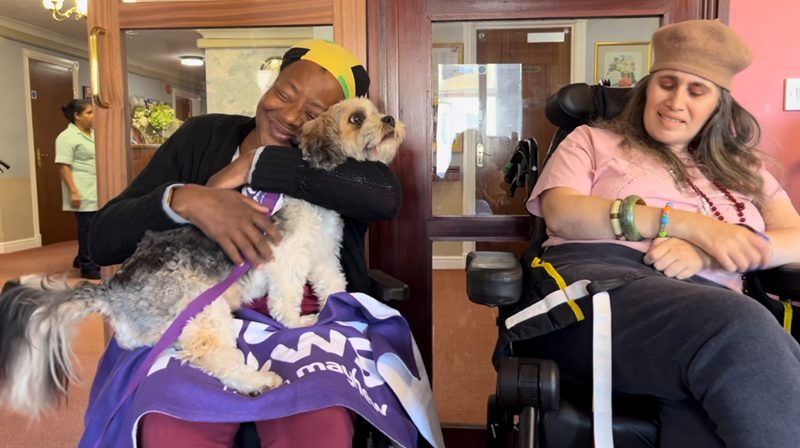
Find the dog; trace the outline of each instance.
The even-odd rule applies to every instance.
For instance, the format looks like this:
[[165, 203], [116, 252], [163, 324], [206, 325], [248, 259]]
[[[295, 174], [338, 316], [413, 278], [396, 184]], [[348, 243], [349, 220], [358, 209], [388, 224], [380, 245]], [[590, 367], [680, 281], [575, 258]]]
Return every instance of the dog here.
[[[127, 349], [154, 345], [181, 311], [202, 292], [226, 278], [234, 267], [218, 246], [192, 225], [172, 230], [146, 233], [134, 253], [114, 276], [100, 284], [83, 283], [72, 289], [41, 275], [25, 276], [17, 282], [7, 284], [0, 296], [0, 404], [18, 413], [35, 417], [45, 409], [55, 407], [66, 392], [69, 381], [76, 381], [69, 335], [74, 323], [92, 312], [100, 312], [113, 328], [119, 345]], [[259, 369], [246, 365], [237, 346], [232, 311], [267, 293], [271, 316], [288, 327], [308, 326], [316, 322], [317, 315], [300, 316], [304, 285], [310, 282], [322, 310], [328, 295], [345, 290], [346, 283], [339, 257], [344, 222], [337, 213], [285, 195], [284, 203], [272, 216], [283, 235], [281, 244], [273, 247], [274, 261], [252, 268], [220, 297], [186, 323], [175, 344], [180, 359], [219, 379], [224, 385], [238, 393], [255, 396], [282, 383], [282, 378], [269, 370], [269, 363]], [[330, 170], [349, 158], [390, 163], [405, 135], [405, 126], [391, 116], [380, 113], [372, 102], [363, 97], [338, 102], [302, 127], [299, 138], [299, 146], [304, 158], [313, 167]]]

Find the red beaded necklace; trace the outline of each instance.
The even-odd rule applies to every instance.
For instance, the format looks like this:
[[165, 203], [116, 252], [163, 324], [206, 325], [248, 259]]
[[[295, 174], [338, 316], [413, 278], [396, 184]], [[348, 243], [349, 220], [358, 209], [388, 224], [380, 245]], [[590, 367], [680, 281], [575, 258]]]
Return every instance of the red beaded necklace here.
[[[745, 223], [746, 219], [743, 212], [745, 207], [745, 203], [737, 200], [730, 192], [729, 190], [714, 182], [712, 182], [714, 186], [726, 196], [734, 205], [740, 223]], [[705, 202], [709, 207], [711, 211], [718, 220], [723, 221], [725, 220], [721, 213], [708, 196], [697, 187], [691, 180], [687, 179], [686, 181]]]

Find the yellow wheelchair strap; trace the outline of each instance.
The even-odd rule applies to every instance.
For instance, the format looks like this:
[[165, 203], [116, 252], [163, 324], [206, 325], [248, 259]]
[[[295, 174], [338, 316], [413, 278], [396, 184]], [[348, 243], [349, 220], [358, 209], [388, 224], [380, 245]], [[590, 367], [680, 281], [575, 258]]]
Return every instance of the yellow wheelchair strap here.
[[790, 301], [782, 301], [783, 306], [785, 311], [784, 313], [783, 326], [786, 331], [791, 334], [792, 327], [793, 311], [792, 305]]
[[557, 284], [560, 290], [564, 292], [567, 297], [567, 303], [570, 307], [575, 315], [577, 320], [580, 321], [586, 319], [581, 309], [567, 293], [567, 286], [565, 281], [551, 263], [544, 261], [537, 257], [535, 257], [530, 265], [534, 268], [543, 268], [547, 273]]

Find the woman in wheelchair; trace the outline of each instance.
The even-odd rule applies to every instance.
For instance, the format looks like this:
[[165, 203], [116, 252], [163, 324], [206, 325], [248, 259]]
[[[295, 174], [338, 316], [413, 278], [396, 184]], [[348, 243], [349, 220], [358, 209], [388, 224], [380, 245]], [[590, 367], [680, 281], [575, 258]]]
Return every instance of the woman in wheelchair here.
[[[776, 179], [767, 171], [766, 159], [755, 148], [761, 132], [755, 118], [734, 101], [730, 92], [733, 76], [750, 65], [752, 54], [740, 37], [720, 22], [697, 20], [665, 26], [653, 35], [655, 59], [650, 75], [637, 84], [623, 113], [612, 121], [576, 128], [551, 156], [528, 202], [529, 212], [545, 218], [549, 235], [542, 258], [553, 265], [566, 281], [634, 278], [609, 293], [612, 316], [613, 384], [614, 393], [650, 395], [661, 403], [661, 447], [787, 447], [800, 445], [800, 426], [794, 421], [800, 410], [800, 346], [762, 305], [742, 294], [742, 273], [800, 260], [800, 217]], [[523, 355], [556, 359], [564, 379], [588, 385], [592, 380], [592, 319], [588, 314], [584, 320], [534, 339]]]

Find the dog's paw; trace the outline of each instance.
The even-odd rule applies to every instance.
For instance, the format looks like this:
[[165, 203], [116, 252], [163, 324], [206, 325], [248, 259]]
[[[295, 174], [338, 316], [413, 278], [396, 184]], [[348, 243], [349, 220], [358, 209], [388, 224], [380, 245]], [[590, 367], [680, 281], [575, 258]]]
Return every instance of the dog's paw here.
[[263, 380], [262, 384], [260, 389], [252, 391], [248, 394], [252, 397], [260, 396], [264, 391], [273, 389], [279, 386], [283, 383], [283, 379], [275, 373], [267, 370], [263, 370], [259, 372]]
[[317, 323], [319, 316], [318, 312], [314, 314], [310, 314], [302, 316], [299, 318], [298, 325], [300, 327], [306, 327], [315, 325]]
[[312, 168], [325, 170], [328, 171], [332, 170], [346, 161], [346, 156], [338, 151], [338, 146], [333, 147], [329, 147], [323, 148], [318, 148], [318, 150], [313, 152], [309, 151], [304, 151], [303, 158], [307, 161]]
[[305, 315], [302, 316], [298, 315], [293, 315], [290, 319], [287, 315], [278, 320], [287, 328], [296, 328], [312, 326], [317, 323], [318, 317], [318, 313], [313, 314]]
[[343, 163], [345, 159], [331, 158], [315, 158], [309, 160], [311, 167], [327, 171], [331, 171], [342, 163]]
[[223, 381], [226, 387], [234, 390], [240, 394], [255, 397], [260, 395], [266, 391], [280, 386], [283, 382], [282, 378], [274, 372], [264, 369], [257, 371], [249, 370], [238, 375], [227, 378]]

